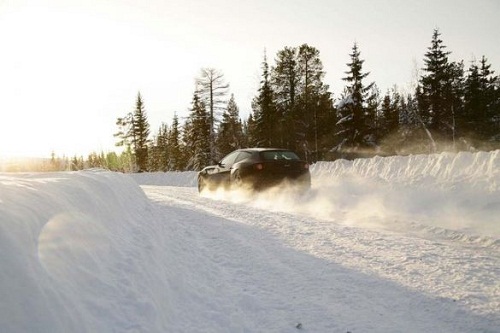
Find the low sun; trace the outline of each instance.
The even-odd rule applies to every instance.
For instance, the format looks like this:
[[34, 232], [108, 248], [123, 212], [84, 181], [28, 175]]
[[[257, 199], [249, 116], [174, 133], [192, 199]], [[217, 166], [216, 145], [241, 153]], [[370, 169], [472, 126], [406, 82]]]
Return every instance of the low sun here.
[[112, 105], [102, 103], [102, 97], [110, 94], [114, 87], [109, 78], [123, 81], [123, 74], [117, 70], [117, 63], [121, 69], [125, 66], [120, 61], [119, 53], [125, 53], [123, 47], [110, 47], [109, 43], [117, 43], [115, 27], [107, 21], [88, 14], [75, 12], [67, 13], [33, 6], [7, 12], [0, 21], [0, 38], [3, 50], [10, 50], [0, 55], [0, 89], [2, 96], [2, 119], [0, 123], [0, 157], [50, 157], [53, 152], [59, 155], [79, 155], [113, 147], [112, 139], [115, 114], [111, 110]]

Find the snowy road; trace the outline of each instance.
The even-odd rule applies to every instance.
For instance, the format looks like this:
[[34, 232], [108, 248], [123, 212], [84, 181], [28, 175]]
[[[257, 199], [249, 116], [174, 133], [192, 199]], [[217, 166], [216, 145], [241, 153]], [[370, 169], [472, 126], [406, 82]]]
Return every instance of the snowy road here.
[[319, 162], [311, 166], [312, 190], [302, 197], [271, 192], [249, 197], [236, 193], [217, 193], [200, 196], [196, 189], [196, 172], [171, 172], [124, 174], [95, 169], [76, 172], [42, 173], [0, 173], [0, 332], [18, 333], [33, 332], [217, 333], [290, 332], [389, 333], [393, 332], [500, 333], [500, 151], [428, 155]]
[[[179, 278], [193, 286], [204, 286], [203, 290], [192, 290], [200, 299], [199, 309], [188, 312], [179, 310], [182, 321], [200, 325], [205, 321], [216, 321], [229, 332], [238, 330], [242, 322], [247, 322], [246, 327], [258, 327], [265, 331], [288, 331], [300, 322], [302, 329], [312, 332], [376, 331], [381, 332], [406, 331], [464, 332], [473, 331], [493, 332], [492, 327], [500, 327], [500, 252], [496, 243], [481, 241], [476, 243], [422, 227], [425, 221], [407, 223], [392, 221], [391, 217], [366, 214], [355, 217], [342, 210], [320, 213], [320, 198], [314, 190], [308, 197], [288, 199], [272, 196], [273, 202], [280, 202], [277, 208], [269, 204], [271, 197], [258, 198], [230, 197], [224, 194], [209, 197], [199, 196], [194, 187], [150, 186], [144, 184], [142, 188], [158, 209], [160, 219], [175, 223], [179, 255], [185, 259], [187, 250], [192, 258], [182, 263], [198, 267], [176, 267], [184, 276]], [[202, 327], [191, 327], [195, 331]]]

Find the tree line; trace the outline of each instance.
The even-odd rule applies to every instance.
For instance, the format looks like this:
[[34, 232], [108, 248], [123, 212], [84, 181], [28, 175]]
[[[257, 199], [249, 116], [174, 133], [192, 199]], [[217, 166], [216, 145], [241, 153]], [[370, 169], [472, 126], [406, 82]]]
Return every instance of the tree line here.
[[202, 69], [196, 83], [188, 116], [182, 123], [176, 113], [170, 125], [163, 123], [152, 136], [142, 95], [138, 92], [134, 111], [117, 120], [117, 145], [124, 147], [121, 154], [93, 154], [90, 164], [74, 158], [70, 167], [77, 169], [85, 165], [102, 163], [101, 167], [123, 171], [169, 171], [198, 170], [236, 149], [246, 147], [276, 147], [292, 149], [309, 162], [380, 155], [385, 156], [400, 154], [433, 153], [444, 151], [487, 150], [500, 148], [500, 77], [495, 74], [485, 55], [478, 61], [472, 61], [466, 70], [464, 61], [451, 61], [439, 31], [435, 29], [425, 55], [422, 73], [416, 80], [414, 91], [404, 94], [396, 86], [382, 93], [363, 68], [364, 61], [358, 45], [354, 42], [343, 80], [345, 86], [338, 99], [334, 100], [328, 86], [324, 81], [325, 71], [321, 62], [319, 50], [306, 44], [295, 47], [285, 47], [277, 53], [273, 64], [269, 63], [265, 52], [261, 66], [260, 85], [251, 105], [251, 112], [247, 119], [241, 119], [238, 106], [221, 71], [211, 68]]

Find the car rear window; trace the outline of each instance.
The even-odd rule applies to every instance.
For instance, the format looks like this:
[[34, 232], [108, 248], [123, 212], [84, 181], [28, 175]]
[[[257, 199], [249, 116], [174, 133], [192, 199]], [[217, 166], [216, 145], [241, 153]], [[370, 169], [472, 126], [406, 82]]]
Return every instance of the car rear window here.
[[290, 151], [263, 151], [265, 152], [261, 152], [261, 155], [264, 160], [299, 160], [299, 158], [294, 152]]

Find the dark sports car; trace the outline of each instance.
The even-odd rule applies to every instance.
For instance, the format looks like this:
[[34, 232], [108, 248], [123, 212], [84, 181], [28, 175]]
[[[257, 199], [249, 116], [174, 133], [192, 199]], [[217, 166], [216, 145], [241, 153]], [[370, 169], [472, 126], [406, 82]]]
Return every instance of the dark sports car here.
[[234, 151], [226, 156], [216, 165], [208, 166], [199, 172], [198, 177], [198, 189], [201, 193], [204, 189], [213, 190], [222, 187], [226, 189], [245, 188], [258, 191], [264, 189], [286, 182], [301, 190], [306, 190], [310, 188], [311, 180], [308, 163], [302, 160], [292, 151], [284, 149], [264, 148], [248, 148]]

